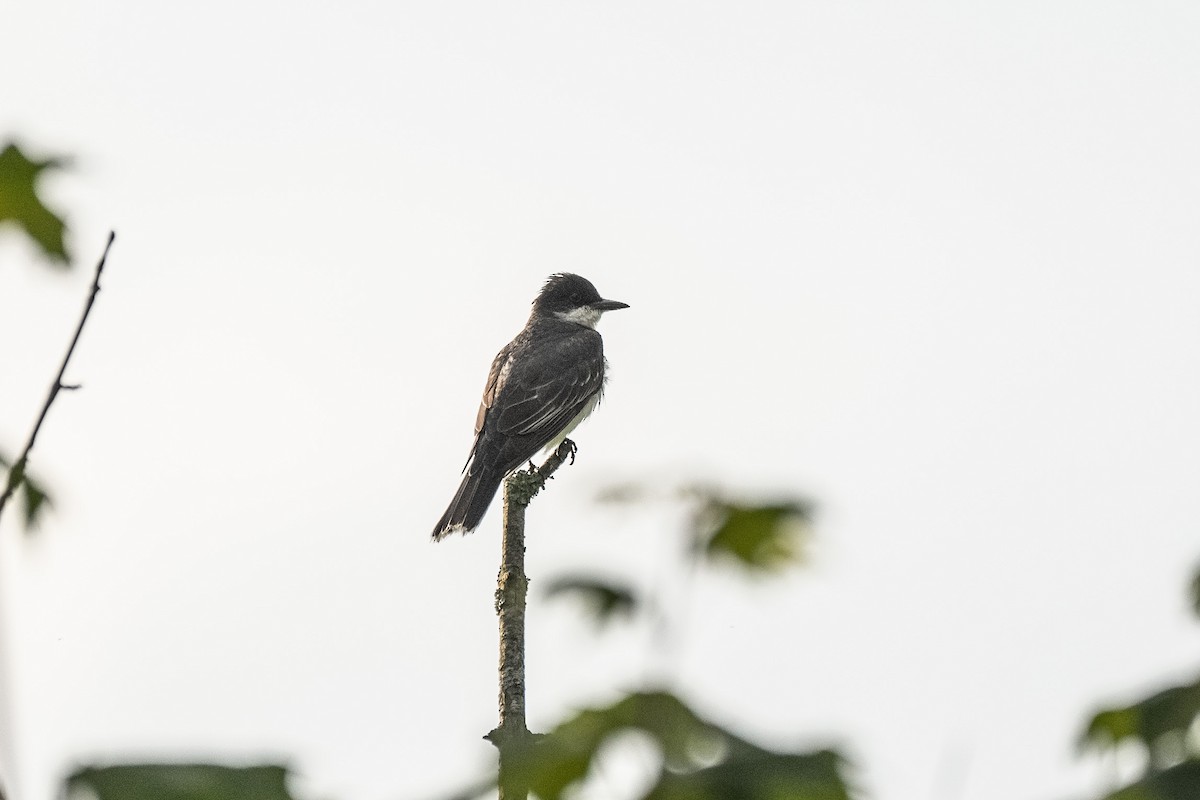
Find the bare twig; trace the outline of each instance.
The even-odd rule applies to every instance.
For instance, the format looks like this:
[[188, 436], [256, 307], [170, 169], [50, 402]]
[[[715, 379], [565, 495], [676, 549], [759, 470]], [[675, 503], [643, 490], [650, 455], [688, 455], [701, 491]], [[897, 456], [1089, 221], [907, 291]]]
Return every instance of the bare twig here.
[[19, 457], [14, 461], [8, 473], [5, 489], [0, 496], [0, 514], [2, 514], [5, 504], [24, 480], [29, 454], [35, 443], [38, 434], [52, 404], [62, 389], [72, 390], [77, 389], [78, 385], [63, 385], [63, 377], [100, 288], [100, 278], [111, 246], [115, 238], [115, 232], [110, 232], [106, 245], [96, 267], [94, 279], [82, 314], [69, 347], [27, 442]]
[[500, 764], [499, 797], [503, 800], [524, 800], [528, 794], [528, 787], [519, 768], [521, 757], [534, 738], [527, 728], [525, 709], [525, 615], [528, 580], [524, 571], [524, 532], [526, 507], [568, 457], [573, 460], [576, 446], [567, 438], [540, 467], [515, 473], [506, 480], [503, 507], [502, 559], [496, 594], [496, 610], [499, 617], [500, 645], [499, 688], [499, 726], [486, 736], [499, 750]]

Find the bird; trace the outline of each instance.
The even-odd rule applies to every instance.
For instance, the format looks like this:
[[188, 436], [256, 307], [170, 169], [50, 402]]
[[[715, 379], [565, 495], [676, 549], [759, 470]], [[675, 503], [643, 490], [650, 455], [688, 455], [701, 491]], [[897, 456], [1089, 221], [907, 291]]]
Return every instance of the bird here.
[[475, 423], [475, 438], [456, 494], [432, 532], [433, 541], [439, 541], [455, 532], [471, 532], [480, 524], [502, 481], [541, 450], [553, 450], [597, 407], [604, 389], [606, 365], [602, 337], [595, 328], [603, 313], [629, 307], [625, 302], [603, 299], [590, 281], [578, 275], [564, 272], [551, 275], [536, 296], [526, 326], [493, 358]]

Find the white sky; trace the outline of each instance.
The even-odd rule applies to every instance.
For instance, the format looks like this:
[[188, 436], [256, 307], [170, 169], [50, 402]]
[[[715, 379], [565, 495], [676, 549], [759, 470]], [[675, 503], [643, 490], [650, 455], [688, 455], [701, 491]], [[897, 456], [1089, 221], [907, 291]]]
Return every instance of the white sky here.
[[482, 771], [492, 754], [479, 737], [495, 724], [495, 623], [491, 602], [499, 545], [496, 512], [474, 536], [431, 546], [427, 535], [454, 490], [490, 357], [523, 323], [531, 297], [549, 272], [576, 270], [631, 307], [602, 323], [613, 374], [605, 404], [577, 435], [581, 455], [531, 511], [530, 717], [535, 730], [646, 675], [644, 631], [593, 639], [567, 609], [544, 605], [536, 587], [565, 568], [602, 565], [652, 580], [669, 545], [663, 514], [599, 513], [587, 498], [610, 481], [707, 479], [750, 491], [800, 491], [822, 505], [814, 566], [782, 584], [747, 587], [717, 575], [699, 582], [675, 669], [683, 692], [748, 735], [776, 745], [842, 743], [857, 762], [856, 778], [879, 800], [1002, 800], [1077, 796], [1104, 785], [1105, 767], [1075, 757], [1071, 745], [1089, 709], [1195, 673], [1200, 642], [1184, 611], [1183, 584], [1200, 553], [1200, 5], [1188, 1], [454, 4], [221, 2], [193, 5], [119, 1], [18, 3], [4, 10], [0, 124], [37, 152], [76, 154], [77, 169], [45, 187], [70, 218], [80, 269], [64, 278], [30, 264], [32, 249], [0, 236], [0, 442], [12, 453], [26, 434], [71, 331], [107, 229], [119, 230], [103, 291], [68, 378], [86, 387], [57, 401], [35, 452], [35, 468], [57, 491], [57, 512], [31, 541], [7, 518], [2, 545], [7, 761], [24, 798], [46, 799], [68, 766], [88, 759], [290, 756], [309, 796], [353, 800], [430, 796]]

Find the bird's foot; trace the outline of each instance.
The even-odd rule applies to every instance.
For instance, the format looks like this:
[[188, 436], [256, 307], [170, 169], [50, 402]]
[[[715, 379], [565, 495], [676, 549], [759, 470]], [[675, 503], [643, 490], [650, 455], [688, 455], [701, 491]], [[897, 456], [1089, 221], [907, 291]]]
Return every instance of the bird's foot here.
[[572, 466], [575, 462], [575, 458], [578, 448], [574, 442], [567, 437], [563, 442], [569, 449], [570, 458], [569, 462]]

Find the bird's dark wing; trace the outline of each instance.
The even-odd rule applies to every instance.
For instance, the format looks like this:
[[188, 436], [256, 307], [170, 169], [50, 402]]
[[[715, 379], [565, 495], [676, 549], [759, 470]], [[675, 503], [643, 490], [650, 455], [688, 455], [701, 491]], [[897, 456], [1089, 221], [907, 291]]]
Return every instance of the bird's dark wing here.
[[493, 397], [502, 397], [495, 410], [494, 430], [505, 436], [536, 437], [540, 447], [560, 433], [593, 399], [604, 387], [604, 361], [601, 338], [594, 330], [578, 328], [571, 336], [557, 338], [535, 357], [518, 359], [503, 369]]
[[501, 376], [513, 345], [511, 343], [500, 350], [493, 362], [490, 369], [475, 423], [475, 432], [477, 436], [483, 429], [489, 410], [493, 405], [501, 383]]
[[500, 350], [492, 363], [477, 414], [475, 425], [475, 436], [470, 453], [463, 468], [463, 473], [468, 469], [477, 452], [481, 442], [482, 434], [490, 409], [494, 403], [499, 389], [504, 382], [505, 368], [514, 343], [510, 343]]

